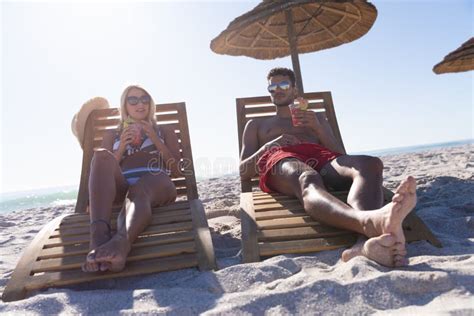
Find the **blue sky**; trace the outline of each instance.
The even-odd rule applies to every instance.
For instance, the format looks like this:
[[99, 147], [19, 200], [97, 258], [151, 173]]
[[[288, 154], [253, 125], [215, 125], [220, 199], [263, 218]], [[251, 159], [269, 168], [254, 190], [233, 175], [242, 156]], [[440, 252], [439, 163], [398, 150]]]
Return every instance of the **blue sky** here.
[[[290, 57], [268, 61], [255, 60], [250, 58], [216, 55], [209, 48], [210, 41], [228, 26], [231, 20], [256, 6], [259, 1], [167, 1], [139, 3], [110, 1], [78, 3], [1, 2], [1, 151], [0, 160], [1, 192], [74, 184], [79, 182], [82, 152], [70, 129], [71, 118], [83, 102], [95, 96], [104, 96], [114, 106], [118, 105], [122, 90], [130, 83], [139, 83], [148, 89], [158, 103], [183, 101], [187, 103], [193, 152], [198, 176], [215, 175], [235, 170], [238, 160], [237, 132], [235, 113], [235, 97], [266, 95], [266, 73], [274, 66], [291, 66]], [[305, 91], [332, 91], [341, 132], [348, 153], [473, 138], [473, 72], [453, 74], [434, 75], [432, 66], [473, 35], [473, 1], [371, 1], [378, 8], [378, 16], [372, 29], [357, 41], [324, 51], [300, 55]]]

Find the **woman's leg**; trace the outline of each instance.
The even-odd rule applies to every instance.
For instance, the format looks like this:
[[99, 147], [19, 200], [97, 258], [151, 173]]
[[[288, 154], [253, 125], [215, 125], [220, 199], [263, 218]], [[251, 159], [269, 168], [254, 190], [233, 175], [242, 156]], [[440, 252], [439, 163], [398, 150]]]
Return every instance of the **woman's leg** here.
[[95, 152], [91, 164], [91, 170], [89, 180], [90, 223], [90, 240], [89, 253], [83, 267], [83, 271], [97, 271], [101, 268], [95, 261], [95, 249], [111, 239], [110, 222], [112, 207], [114, 201], [123, 201], [128, 185], [121, 172], [120, 166], [111, 152], [107, 150], [100, 150]]
[[120, 271], [124, 268], [127, 256], [131, 249], [132, 244], [138, 236], [147, 226], [150, 223], [152, 215], [152, 206], [162, 206], [173, 202], [176, 198], [176, 189], [169, 176], [164, 173], [154, 175], [150, 174], [142, 176], [135, 185], [130, 186], [129, 193], [127, 197], [127, 205], [117, 219], [117, 232], [109, 242], [97, 248], [96, 255], [96, 261], [100, 263], [100, 270]]

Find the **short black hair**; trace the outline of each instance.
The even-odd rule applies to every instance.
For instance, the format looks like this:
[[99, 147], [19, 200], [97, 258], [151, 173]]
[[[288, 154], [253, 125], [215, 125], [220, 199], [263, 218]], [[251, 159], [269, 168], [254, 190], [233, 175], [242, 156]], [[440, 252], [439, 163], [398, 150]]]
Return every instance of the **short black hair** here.
[[288, 68], [279, 67], [271, 69], [267, 76], [267, 80], [270, 80], [271, 77], [278, 76], [278, 75], [285, 76], [289, 77], [291, 83], [294, 88], [295, 86], [295, 76], [294, 71]]

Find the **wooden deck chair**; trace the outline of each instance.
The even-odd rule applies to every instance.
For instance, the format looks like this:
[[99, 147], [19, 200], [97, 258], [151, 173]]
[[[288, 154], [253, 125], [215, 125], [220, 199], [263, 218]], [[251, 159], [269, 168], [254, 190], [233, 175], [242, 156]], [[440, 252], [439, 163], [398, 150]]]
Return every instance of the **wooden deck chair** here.
[[[334, 249], [354, 244], [357, 235], [353, 232], [332, 227], [316, 222], [304, 211], [303, 207], [297, 199], [279, 194], [268, 194], [252, 188], [258, 187], [259, 179], [255, 178], [249, 181], [241, 181], [242, 192], [240, 205], [241, 211], [243, 262], [252, 262], [259, 261], [261, 257], [267, 257], [280, 254], [313, 252]], [[237, 111], [239, 150], [240, 154], [242, 147], [242, 137], [245, 125], [249, 119], [275, 115], [275, 107], [268, 96], [264, 97], [240, 98], [236, 99]], [[305, 97], [310, 103], [309, 108], [314, 111], [321, 112], [325, 111], [330, 125], [337, 139], [344, 148], [334, 110], [330, 91], [329, 92], [306, 93]], [[403, 226], [407, 241], [426, 240], [440, 248], [441, 244], [415, 213], [411, 212], [404, 222]], [[346, 203], [348, 191], [330, 192], [342, 201]], [[384, 204], [390, 202], [393, 195], [391, 191], [384, 189]]]
[[[50, 287], [64, 286], [103, 279], [131, 276], [198, 266], [202, 270], [216, 269], [213, 246], [203, 206], [198, 198], [185, 105], [184, 103], [156, 105], [156, 116], [158, 124], [167, 124], [174, 128], [179, 140], [185, 177], [173, 179], [178, 195], [182, 199], [170, 205], [153, 209], [152, 222], [133, 244], [124, 271], [117, 273], [107, 272], [87, 273], [81, 272], [81, 265], [85, 259], [89, 244], [89, 216], [86, 212], [88, 201], [88, 183], [90, 167], [94, 149], [100, 146], [105, 129], [112, 129], [117, 127], [119, 120], [119, 109], [103, 109], [93, 111], [86, 122], [82, 171], [75, 214], [60, 216], [45, 226], [25, 250], [5, 288], [2, 298], [4, 302], [24, 299], [29, 291]], [[116, 218], [122, 206], [119, 205], [113, 208], [112, 229], [116, 227]]]

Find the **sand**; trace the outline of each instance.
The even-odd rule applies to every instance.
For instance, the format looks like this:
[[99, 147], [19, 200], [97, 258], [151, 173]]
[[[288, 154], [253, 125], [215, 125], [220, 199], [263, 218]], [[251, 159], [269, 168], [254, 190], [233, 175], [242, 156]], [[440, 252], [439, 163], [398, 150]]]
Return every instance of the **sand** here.
[[[282, 255], [251, 264], [241, 264], [240, 242], [239, 201], [240, 186], [238, 176], [231, 176], [207, 180], [199, 183], [199, 192], [209, 218], [219, 269], [218, 271], [200, 272], [196, 268], [117, 280], [102, 281], [67, 289], [56, 288], [34, 293], [24, 300], [10, 303], [0, 302], [0, 314], [177, 314], [181, 315], [198, 314], [293, 314], [312, 315], [367, 314], [424, 315], [441, 314], [474, 315], [474, 145], [429, 150], [423, 152], [381, 157], [384, 162], [384, 184], [393, 190], [403, 178], [411, 174], [417, 179], [419, 200], [415, 210], [443, 244], [444, 248], [437, 248], [426, 242], [415, 242], [408, 245], [409, 266], [392, 270], [358, 256], [346, 264], [339, 259], [343, 249], [302, 255]], [[0, 216], [0, 292], [2, 292], [23, 250], [45, 223], [64, 212], [73, 212], [73, 204], [59, 207], [23, 210]]]

